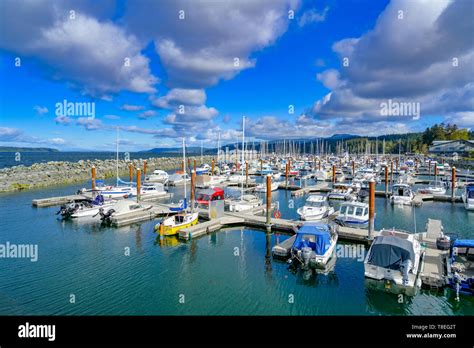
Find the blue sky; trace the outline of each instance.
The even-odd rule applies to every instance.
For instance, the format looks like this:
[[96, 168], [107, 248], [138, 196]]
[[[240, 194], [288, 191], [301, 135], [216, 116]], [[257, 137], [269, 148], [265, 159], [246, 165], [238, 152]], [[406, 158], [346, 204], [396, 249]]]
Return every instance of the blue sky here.
[[[338, 133], [373, 135], [419, 131], [437, 122], [453, 122], [468, 129], [474, 125], [474, 83], [473, 2], [468, 0], [400, 1], [300, 1], [296, 0], [250, 1], [154, 1], [139, 0], [131, 2], [108, 0], [97, 2], [91, 0], [49, 1], [3, 0], [0, 6], [0, 145], [55, 147], [64, 150], [110, 150], [114, 148], [116, 128], [120, 129], [123, 150], [131, 151], [178, 145], [184, 135], [190, 145], [214, 146], [219, 133], [223, 142], [236, 142], [240, 137], [242, 115], [247, 116], [247, 133], [251, 140], [323, 137]], [[406, 114], [381, 115], [381, 104], [389, 101], [420, 106], [420, 115]], [[95, 111], [93, 117], [82, 112], [59, 115], [55, 106], [65, 100], [72, 103], [93, 103]]]

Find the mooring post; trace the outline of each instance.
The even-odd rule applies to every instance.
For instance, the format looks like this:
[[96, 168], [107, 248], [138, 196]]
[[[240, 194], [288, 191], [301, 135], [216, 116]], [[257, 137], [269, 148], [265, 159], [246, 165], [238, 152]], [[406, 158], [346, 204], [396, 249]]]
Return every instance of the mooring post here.
[[321, 168], [321, 162], [322, 161], [318, 160], [318, 169], [320, 172]]
[[385, 166], [385, 194], [387, 198], [388, 196], [388, 183], [389, 185], [388, 180], [388, 166]]
[[371, 239], [374, 231], [374, 227], [375, 207], [375, 182], [376, 181], [372, 180], [369, 183], [369, 222], [368, 235], [368, 239]]
[[130, 183], [133, 182], [133, 164], [131, 163], [129, 163], [129, 181]]
[[333, 186], [336, 182], [336, 166], [337, 165], [333, 164], [332, 169], [332, 180]]
[[288, 189], [288, 181], [289, 169], [289, 165], [290, 164], [286, 163], [285, 172], [285, 188]]
[[183, 158], [181, 165], [181, 172], [184, 173], [185, 173], [185, 161]]
[[271, 176], [269, 173], [266, 177], [266, 226], [267, 232], [271, 232], [271, 205], [272, 201], [271, 186]]
[[451, 189], [451, 199], [453, 203], [455, 201], [455, 197], [456, 181], [456, 168], [454, 165], [452, 168]]
[[191, 201], [191, 206], [192, 212], [194, 212], [195, 200], [195, 183], [196, 173], [193, 169], [191, 172], [191, 195], [190, 193]]
[[214, 175], [215, 164], [215, 160], [213, 158], [212, 160], [211, 164], [212, 162], [211, 175]]
[[355, 162], [356, 161], [352, 160], [352, 174], [353, 178], [355, 174]]
[[399, 161], [397, 157], [396, 162], [396, 171], [398, 175], [400, 175], [399, 170]]
[[196, 158], [195, 160], [194, 158], [193, 165], [194, 172], [196, 172], [197, 164]]
[[245, 164], [245, 171], [246, 175], [245, 173], [246, 177], [245, 179], [246, 183], [246, 187], [248, 188], [248, 162], [246, 159]]
[[147, 171], [147, 160], [144, 160], [143, 167], [143, 173], [144, 177], [146, 177]]
[[260, 163], [260, 175], [263, 175], [263, 161], [261, 158]]
[[137, 202], [139, 202], [141, 193], [141, 172], [140, 168], [137, 168], [136, 171], [136, 178], [137, 196]]
[[92, 181], [91, 179], [92, 183], [92, 189], [94, 195], [96, 188], [96, 167], [94, 166], [92, 166], [91, 171]]
[[434, 172], [435, 180], [437, 180], [438, 171], [438, 167], [436, 163], [434, 166]]
[[431, 160], [429, 160], [428, 165], [429, 172], [428, 175], [431, 176]]

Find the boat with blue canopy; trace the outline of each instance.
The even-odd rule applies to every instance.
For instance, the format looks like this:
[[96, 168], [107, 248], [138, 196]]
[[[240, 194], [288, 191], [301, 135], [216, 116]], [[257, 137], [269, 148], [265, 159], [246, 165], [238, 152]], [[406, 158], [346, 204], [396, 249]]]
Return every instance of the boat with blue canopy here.
[[313, 267], [311, 268], [324, 267], [332, 256], [338, 239], [336, 227], [331, 225], [319, 222], [305, 222], [298, 230], [293, 244], [291, 250], [291, 263], [298, 261], [303, 268]]
[[456, 292], [456, 299], [459, 300], [459, 294], [474, 295], [474, 239], [456, 239], [452, 245], [450, 255], [450, 260], [448, 264], [449, 284]]

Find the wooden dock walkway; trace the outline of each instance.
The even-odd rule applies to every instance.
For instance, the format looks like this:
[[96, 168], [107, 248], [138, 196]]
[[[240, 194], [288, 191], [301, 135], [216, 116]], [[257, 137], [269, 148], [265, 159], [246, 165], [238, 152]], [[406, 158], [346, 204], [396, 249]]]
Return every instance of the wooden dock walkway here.
[[449, 251], [445, 251], [437, 249], [436, 244], [436, 239], [443, 235], [443, 228], [440, 220], [428, 219], [426, 226], [427, 231], [420, 234], [420, 241], [426, 247], [423, 268], [420, 277], [422, 284], [426, 287], [438, 289], [444, 287], [447, 283], [447, 274], [446, 264]]

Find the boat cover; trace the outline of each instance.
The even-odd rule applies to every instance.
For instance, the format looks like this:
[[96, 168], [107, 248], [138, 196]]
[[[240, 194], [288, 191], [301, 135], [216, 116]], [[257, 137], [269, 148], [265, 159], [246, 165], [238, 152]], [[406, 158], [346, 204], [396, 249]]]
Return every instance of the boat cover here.
[[456, 239], [453, 244], [453, 247], [463, 247], [474, 248], [474, 240], [464, 239], [465, 240], [460, 239]]
[[409, 260], [410, 260], [413, 265], [415, 261], [415, 254], [412, 243], [408, 240], [392, 236], [379, 236], [375, 238], [371, 247], [371, 252], [369, 256], [368, 263], [376, 266], [394, 270], [398, 270], [402, 264]]
[[[297, 231], [297, 235], [292, 248], [300, 250], [304, 247], [309, 247], [318, 255], [324, 255], [330, 246], [330, 233], [329, 226], [325, 224], [315, 223], [306, 223]], [[311, 241], [306, 240], [305, 236], [308, 235], [315, 236]]]

